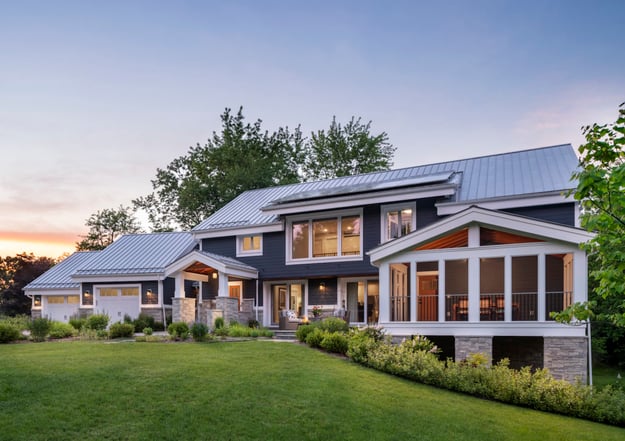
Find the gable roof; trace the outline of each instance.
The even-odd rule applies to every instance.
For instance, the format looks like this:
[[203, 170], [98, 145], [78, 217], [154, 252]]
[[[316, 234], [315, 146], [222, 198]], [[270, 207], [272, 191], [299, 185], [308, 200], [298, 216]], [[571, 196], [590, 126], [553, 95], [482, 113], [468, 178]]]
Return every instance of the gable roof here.
[[76, 252], [55, 265], [43, 274], [28, 284], [24, 289], [26, 291], [44, 289], [79, 289], [80, 283], [72, 279], [71, 276], [77, 269], [101, 252], [99, 251], [91, 251], [89, 252]]
[[528, 237], [542, 238], [548, 241], [557, 241], [579, 245], [591, 239], [595, 235], [582, 229], [495, 210], [491, 210], [475, 206], [471, 206], [463, 211], [440, 220], [428, 226], [374, 248], [368, 252], [374, 265], [378, 262], [390, 256], [412, 249], [417, 246], [474, 224], [510, 232], [519, 232]]
[[557, 194], [576, 186], [570, 179], [579, 162], [570, 143], [554, 146], [472, 158], [347, 177], [246, 191], [192, 229], [194, 233], [227, 231], [253, 227], [268, 226], [281, 227], [280, 214], [293, 207], [310, 207], [322, 200], [334, 200], [336, 206], [349, 206], [361, 203], [358, 195], [368, 194], [380, 196], [385, 193], [405, 191], [407, 200], [415, 195], [407, 190], [426, 191], [439, 191], [431, 194], [449, 196], [449, 203], [457, 204], [496, 199], [546, 194]]
[[92, 276], [121, 275], [137, 275], [160, 274], [173, 262], [196, 247], [197, 243], [190, 232], [171, 232], [169, 233], [131, 234], [121, 237], [99, 253], [93, 258], [75, 270], [73, 277], [79, 279]]

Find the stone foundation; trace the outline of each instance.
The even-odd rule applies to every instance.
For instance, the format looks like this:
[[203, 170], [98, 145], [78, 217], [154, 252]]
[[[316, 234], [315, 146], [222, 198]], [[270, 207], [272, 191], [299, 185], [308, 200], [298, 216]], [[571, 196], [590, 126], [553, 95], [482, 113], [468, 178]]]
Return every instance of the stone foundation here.
[[238, 299], [230, 297], [224, 296], [218, 296], [215, 300], [215, 310], [223, 310], [223, 317], [226, 324], [228, 324], [232, 321], [239, 321], [239, 303]]
[[42, 317], [42, 311], [39, 309], [32, 309], [31, 312], [31, 318], [34, 320]]
[[579, 380], [584, 384], [587, 382], [587, 359], [588, 355], [587, 351], [588, 345], [586, 337], [544, 337], [544, 367], [549, 369], [554, 378], [563, 379], [572, 382]]
[[141, 309], [140, 313], [151, 317], [157, 322], [164, 323], [163, 316], [163, 312], [161, 308], [141, 308]]
[[475, 337], [455, 336], [455, 360], [458, 361], [465, 360], [469, 354], [482, 353], [487, 357], [490, 364], [492, 361], [492, 337]]
[[172, 316], [172, 322], [180, 322], [191, 323], [195, 322], [195, 304], [196, 300], [193, 298], [172, 298], [172, 307], [173, 311]]

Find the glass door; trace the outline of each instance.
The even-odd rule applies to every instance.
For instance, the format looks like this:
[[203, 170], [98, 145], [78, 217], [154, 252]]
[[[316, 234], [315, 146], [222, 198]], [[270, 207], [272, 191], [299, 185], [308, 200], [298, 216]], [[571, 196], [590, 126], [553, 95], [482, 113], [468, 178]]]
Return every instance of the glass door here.
[[297, 316], [300, 317], [305, 313], [305, 283], [286, 283], [288, 284], [271, 285], [271, 296], [272, 324], [278, 324], [279, 322], [280, 312], [284, 310], [293, 310]]
[[349, 319], [351, 323], [377, 323], [379, 314], [378, 310], [379, 306], [379, 284], [377, 280], [361, 280], [357, 281], [350, 281], [345, 284], [346, 300], [346, 306], [349, 313]]

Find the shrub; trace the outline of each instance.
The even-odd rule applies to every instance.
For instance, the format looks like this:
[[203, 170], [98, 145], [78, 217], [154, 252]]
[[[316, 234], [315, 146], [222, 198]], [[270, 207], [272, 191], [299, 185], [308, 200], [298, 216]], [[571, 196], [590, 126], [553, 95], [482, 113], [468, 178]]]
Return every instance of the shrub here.
[[295, 333], [296, 339], [301, 342], [306, 342], [306, 339], [309, 334], [317, 327], [312, 324], [308, 324], [304, 325], [299, 325]]
[[14, 341], [19, 340], [21, 335], [20, 329], [12, 323], [3, 320], [0, 324], [0, 343], [8, 343]]
[[86, 320], [85, 327], [88, 329], [94, 330], [96, 331], [105, 330], [109, 322], [109, 318], [107, 314], [91, 314]]
[[324, 331], [331, 333], [336, 332], [347, 332], [349, 329], [349, 325], [343, 319], [336, 317], [329, 317], [322, 320], [319, 324], [319, 328]]
[[163, 322], [155, 321], [153, 326], [152, 327], [154, 331], [163, 331], [165, 330], [165, 326]]
[[235, 322], [230, 324], [230, 325], [227, 329], [227, 335], [233, 337], [249, 337], [251, 333], [252, 329], [248, 327], [242, 325], [236, 322]]
[[185, 340], [189, 335], [189, 328], [187, 324], [183, 322], [173, 322], [168, 327], [168, 332], [171, 337], [177, 340]]
[[30, 316], [25, 314], [20, 314], [13, 316], [0, 316], [0, 321], [12, 325], [20, 331], [28, 330], [30, 326], [31, 320], [32, 320]]
[[57, 321], [53, 321], [49, 333], [49, 337], [53, 339], [58, 339], [71, 337], [76, 336], [78, 332], [71, 324]]
[[37, 318], [32, 321], [30, 327], [32, 341], [40, 342], [44, 341], [48, 334], [51, 328], [51, 321], [46, 318]]
[[249, 320], [248, 321], [248, 327], [253, 328], [258, 328], [260, 327], [260, 323], [257, 321], [259, 320], [251, 319]]
[[192, 325], [192, 326], [190, 330], [192, 337], [194, 341], [203, 341], [205, 340], [208, 333], [208, 326], [203, 323], [197, 322]]
[[142, 331], [144, 335], [148, 336], [153, 334], [153, 329], [149, 327], [146, 327], [145, 329], [144, 327]]
[[79, 331], [86, 325], [86, 318], [72, 317], [69, 320], [69, 324], [75, 329]]
[[317, 327], [316, 327], [307, 335], [306, 339], [306, 343], [310, 346], [314, 348], [319, 348], [324, 337], [326, 333], [326, 332]]
[[115, 323], [110, 326], [109, 331], [109, 338], [113, 338], [132, 337], [134, 333], [135, 329], [134, 325], [130, 323]]
[[320, 347], [325, 350], [329, 352], [342, 354], [346, 354], [348, 349], [348, 343], [347, 338], [344, 333], [338, 332], [333, 332], [331, 333], [325, 333], [320, 343]]
[[225, 327], [225, 320], [222, 318], [224, 317], [216, 317], [214, 321], [214, 325], [215, 329], [221, 329]]
[[132, 322], [134, 326], [135, 332], [142, 332], [140, 331], [147, 327], [154, 328], [155, 326], [155, 318], [147, 314], [142, 313]]

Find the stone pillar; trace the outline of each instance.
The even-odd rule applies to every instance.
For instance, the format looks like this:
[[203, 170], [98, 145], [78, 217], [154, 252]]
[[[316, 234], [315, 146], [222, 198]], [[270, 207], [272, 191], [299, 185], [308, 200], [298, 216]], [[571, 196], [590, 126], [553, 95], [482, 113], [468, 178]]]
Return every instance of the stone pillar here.
[[544, 367], [548, 369], [555, 378], [562, 379], [572, 382], [579, 380], [584, 384], [587, 383], [588, 349], [587, 337], [544, 337]]
[[460, 361], [466, 359], [469, 354], [482, 353], [488, 358], [489, 364], [492, 363], [492, 336], [480, 337], [455, 336], [455, 361]]
[[172, 322], [180, 322], [191, 323], [195, 321], [195, 298], [172, 298]]
[[226, 296], [219, 296], [215, 298], [216, 302], [216, 306], [215, 309], [223, 311], [223, 317], [226, 324], [229, 324], [232, 320], [239, 322], [239, 316], [238, 305], [239, 303], [237, 298], [233, 298]]

